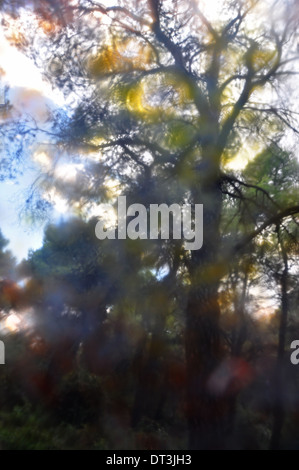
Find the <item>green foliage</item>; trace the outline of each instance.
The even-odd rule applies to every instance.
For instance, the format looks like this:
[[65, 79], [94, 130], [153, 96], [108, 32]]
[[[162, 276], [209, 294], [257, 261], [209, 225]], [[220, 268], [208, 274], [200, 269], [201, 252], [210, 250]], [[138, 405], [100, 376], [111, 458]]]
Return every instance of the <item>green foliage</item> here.
[[0, 438], [1, 449], [6, 450], [76, 450], [80, 449], [101, 450], [106, 449], [107, 444], [104, 437], [92, 427], [86, 426], [81, 429], [72, 425], [63, 423], [54, 425], [53, 420], [45, 410], [27, 403], [22, 406], [17, 406], [10, 412], [1, 411]]
[[99, 425], [103, 413], [102, 404], [103, 401], [101, 388], [101, 382], [99, 377], [91, 375], [83, 371], [74, 372], [64, 377], [58, 391], [58, 395], [59, 397], [55, 413], [60, 422], [67, 423], [76, 427], [80, 427], [87, 423], [96, 423]]
[[274, 198], [275, 202], [283, 207], [297, 203], [299, 188], [299, 164], [295, 155], [282, 150], [277, 146], [273, 145], [258, 155], [249, 163], [244, 171], [244, 176], [248, 182], [257, 185], [265, 190]]

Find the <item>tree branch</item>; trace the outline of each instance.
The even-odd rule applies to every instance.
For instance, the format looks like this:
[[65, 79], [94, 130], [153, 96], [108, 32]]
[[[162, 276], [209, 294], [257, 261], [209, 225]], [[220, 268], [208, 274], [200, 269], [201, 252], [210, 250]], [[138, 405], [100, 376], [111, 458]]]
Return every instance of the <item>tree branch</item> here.
[[259, 191], [265, 195], [273, 205], [279, 209], [282, 209], [265, 189], [259, 186], [254, 184], [246, 183], [233, 176], [224, 174], [222, 174], [221, 179], [230, 183], [237, 183], [247, 188], [256, 189], [256, 191]]
[[268, 219], [259, 227], [246, 236], [234, 246], [233, 252], [236, 253], [246, 246], [249, 243], [267, 228], [272, 225], [276, 225], [280, 223], [283, 219], [289, 217], [299, 214], [299, 204], [288, 208], [274, 215]]

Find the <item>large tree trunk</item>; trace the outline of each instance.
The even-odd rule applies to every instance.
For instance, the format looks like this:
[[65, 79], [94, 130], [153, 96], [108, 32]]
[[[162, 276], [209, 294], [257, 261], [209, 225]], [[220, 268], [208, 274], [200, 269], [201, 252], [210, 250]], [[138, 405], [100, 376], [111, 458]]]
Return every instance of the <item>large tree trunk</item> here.
[[214, 379], [213, 375], [220, 364], [222, 352], [219, 323], [220, 311], [218, 299], [218, 289], [221, 276], [221, 264], [219, 260], [219, 229], [222, 201], [222, 193], [215, 177], [213, 181], [206, 178], [206, 184], [201, 184], [201, 192], [194, 196], [194, 201], [204, 203], [204, 242], [201, 250], [193, 251], [190, 269], [191, 284], [186, 313], [186, 352], [187, 386], [186, 394], [187, 404], [186, 408], [189, 433], [189, 443], [190, 449], [218, 449], [223, 447], [223, 441], [226, 415], [228, 410]]
[[189, 441], [190, 449], [206, 449], [221, 448], [222, 423], [223, 419], [222, 400], [217, 395], [217, 391], [209, 387], [209, 382], [219, 363], [221, 354], [219, 330], [218, 323], [219, 309], [216, 292], [214, 292], [205, 285], [190, 294], [187, 309], [186, 340], [187, 386], [187, 416], [189, 432]]

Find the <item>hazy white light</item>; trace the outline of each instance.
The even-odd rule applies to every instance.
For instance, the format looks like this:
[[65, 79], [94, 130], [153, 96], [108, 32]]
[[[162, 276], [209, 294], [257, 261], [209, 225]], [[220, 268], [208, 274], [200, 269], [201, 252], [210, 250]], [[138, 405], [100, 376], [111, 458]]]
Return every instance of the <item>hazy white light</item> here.
[[197, 0], [197, 3], [198, 7], [203, 14], [205, 14], [210, 21], [214, 21], [218, 19], [219, 19], [219, 15], [221, 10], [221, 8], [223, 5], [223, 0]]
[[45, 88], [45, 84], [42, 80], [40, 72], [38, 70], [30, 60], [8, 42], [0, 32], [0, 47], [1, 67], [5, 73], [5, 80], [13, 87], [27, 87], [31, 89], [35, 89], [40, 90]]
[[77, 175], [78, 171], [83, 170], [84, 166], [83, 164], [65, 164], [58, 166], [55, 171], [55, 176], [60, 179], [62, 179], [67, 181], [71, 181], [75, 180]]
[[11, 332], [16, 332], [20, 330], [20, 325], [21, 321], [19, 317], [14, 313], [12, 313], [5, 319], [4, 323], [4, 327]]
[[35, 153], [33, 157], [36, 162], [46, 169], [50, 169], [51, 165], [51, 160], [48, 154], [44, 151], [39, 151]]
[[49, 201], [53, 205], [55, 210], [60, 213], [62, 214], [66, 213], [69, 209], [69, 206], [67, 200], [60, 195], [58, 191], [54, 188], [51, 189], [51, 190], [44, 194], [44, 198]]
[[2, 80], [11, 88], [26, 88], [30, 90], [38, 90], [45, 98], [47, 98], [61, 106], [65, 102], [62, 93], [56, 90], [55, 93], [51, 86], [43, 80], [40, 72], [33, 62], [16, 48], [8, 42], [4, 35], [0, 33], [0, 64], [4, 74]]
[[114, 196], [115, 198], [118, 197], [121, 193], [121, 189], [120, 185], [118, 181], [110, 178], [106, 178], [104, 184], [106, 188], [108, 191], [109, 197], [113, 198]]
[[255, 319], [262, 319], [266, 320], [270, 319], [275, 313], [276, 309], [272, 306], [264, 306], [266, 307], [262, 307], [255, 311], [253, 315]]

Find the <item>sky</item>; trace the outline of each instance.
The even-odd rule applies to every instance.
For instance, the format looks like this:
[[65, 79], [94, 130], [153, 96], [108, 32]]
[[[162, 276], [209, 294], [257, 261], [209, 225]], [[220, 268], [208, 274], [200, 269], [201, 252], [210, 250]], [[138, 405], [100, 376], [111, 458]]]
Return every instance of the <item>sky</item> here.
[[[0, 79], [0, 92], [6, 84], [9, 86], [9, 98], [17, 113], [29, 113], [35, 117], [39, 122], [43, 122], [46, 118], [47, 114], [47, 106], [63, 105], [63, 97], [57, 92], [53, 92], [49, 84], [44, 82], [39, 71], [32, 62], [6, 40], [0, 29], [0, 64], [5, 73]], [[23, 176], [18, 177], [16, 181], [7, 181], [0, 183], [0, 215], [1, 217], [0, 228], [4, 236], [10, 240], [9, 248], [19, 261], [26, 257], [29, 249], [37, 249], [42, 245], [44, 224], [34, 227], [24, 220], [21, 220], [20, 215], [25, 194], [37, 174], [32, 170], [26, 170]]]

